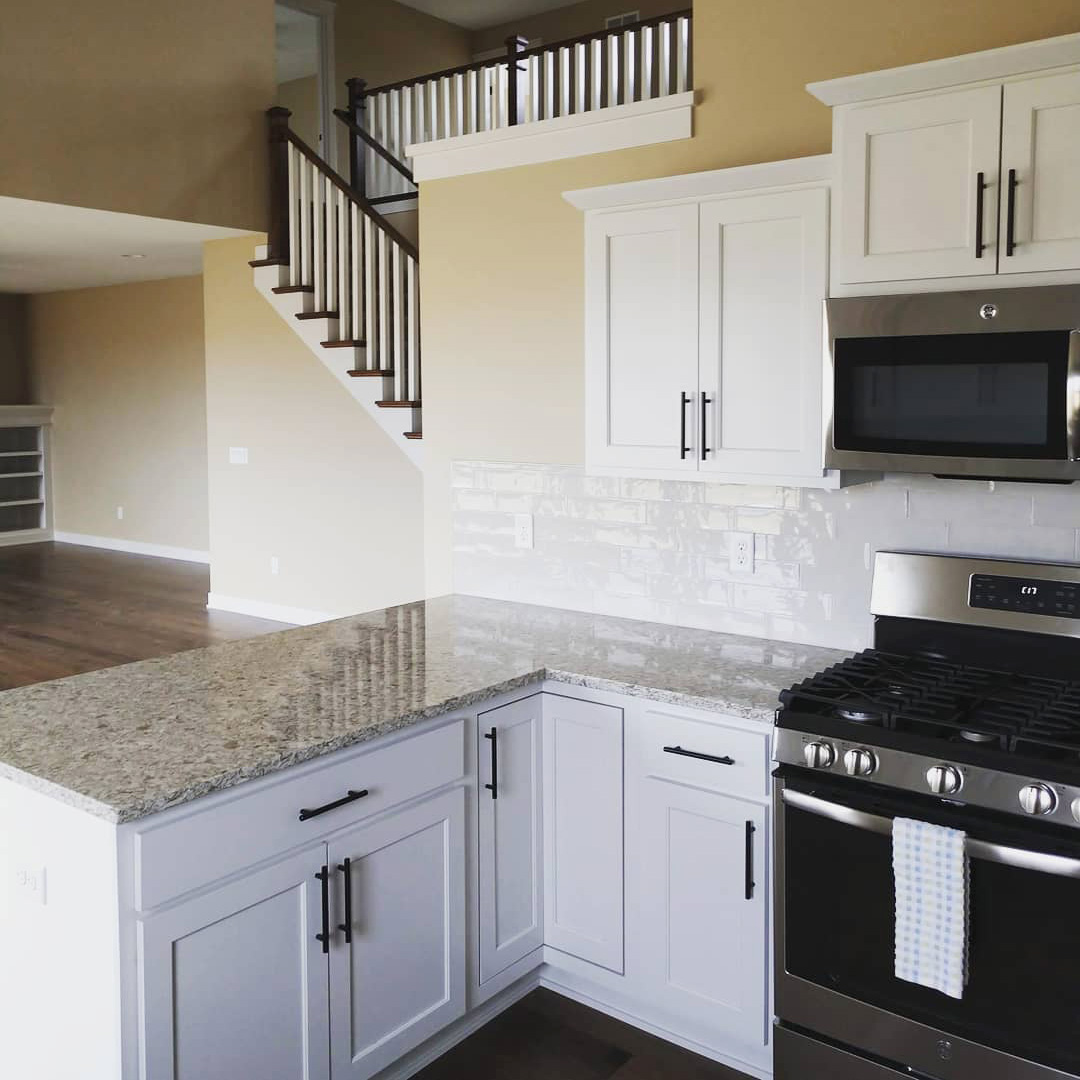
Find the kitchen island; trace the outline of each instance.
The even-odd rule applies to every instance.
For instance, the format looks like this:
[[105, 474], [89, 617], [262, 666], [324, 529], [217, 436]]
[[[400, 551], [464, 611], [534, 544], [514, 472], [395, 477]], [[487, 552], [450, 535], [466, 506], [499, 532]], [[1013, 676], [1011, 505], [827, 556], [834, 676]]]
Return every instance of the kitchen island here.
[[[5, 968], [0, 1070], [14, 1076], [166, 1080], [241, 1076], [406, 1075], [455, 1038], [555, 971], [567, 992], [602, 994], [609, 1008], [701, 1051], [767, 1075], [767, 1018], [759, 1001], [748, 1039], [709, 1036], [693, 1015], [683, 1025], [671, 987], [649, 990], [658, 962], [652, 942], [633, 947], [633, 925], [658, 901], [640, 879], [636, 837], [651, 837], [660, 818], [680, 814], [725, 857], [737, 850], [740, 898], [745, 818], [747, 898], [733, 909], [730, 933], [744, 937], [749, 914], [761, 954], [754, 994], [765, 991], [766, 846], [769, 736], [778, 691], [841, 658], [831, 650], [454, 595], [15, 690], [0, 695], [0, 806], [7, 891], [3, 925]], [[654, 805], [658, 790], [721, 807]], [[732, 1005], [733, 1031], [747, 1018], [742, 1000]], [[750, 860], [756, 851], [759, 882], [752, 897]]]

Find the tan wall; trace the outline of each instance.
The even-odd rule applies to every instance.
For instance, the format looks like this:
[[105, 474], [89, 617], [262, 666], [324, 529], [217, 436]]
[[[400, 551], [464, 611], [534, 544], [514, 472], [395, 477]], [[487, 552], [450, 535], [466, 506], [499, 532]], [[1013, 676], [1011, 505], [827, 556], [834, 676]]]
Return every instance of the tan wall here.
[[26, 296], [11, 294], [0, 294], [0, 405], [25, 404], [29, 402], [29, 383], [28, 300]]
[[[416, 599], [422, 594], [423, 516], [421, 474], [253, 287], [249, 260], [257, 239], [211, 241], [204, 253], [211, 564], [212, 592], [228, 596], [342, 615]], [[228, 465], [228, 446], [249, 448], [248, 466]], [[278, 576], [269, 572], [272, 555], [281, 560]]]
[[802, 0], [702, 0], [695, 7], [695, 78], [701, 93], [693, 140], [424, 184], [421, 195], [427, 532], [427, 589], [432, 595], [450, 590], [449, 461], [459, 458], [579, 464], [583, 459], [583, 232], [581, 215], [560, 198], [565, 190], [826, 152], [830, 149], [830, 111], [804, 91], [806, 82], [1080, 31], [1080, 6], [1073, 0], [955, 0], [945, 5], [936, 0], [829, 0], [812, 4]]
[[148, 3], [144, 0], [50, 0], [36, 4], [6, 4], [6, 24], [0, 35], [0, 194], [172, 219], [243, 228], [264, 228], [267, 186], [264, 112], [274, 97], [274, 6], [267, 0], [186, 0], [182, 3]]
[[[202, 284], [198, 276], [38, 295], [30, 297], [31, 354], [34, 401], [55, 406], [53, 436], [54, 525], [57, 530], [201, 550], [208, 548]], [[116, 506], [124, 506], [124, 520], [117, 520]]]
[[606, 17], [637, 10], [643, 20], [693, 6], [689, 0], [587, 0], [579, 3], [475, 32], [471, 40], [473, 53], [481, 53], [503, 46], [507, 37], [513, 34], [550, 43], [603, 30]]
[[290, 126], [306, 143], [314, 149], [321, 152], [319, 144], [320, 128], [318, 89], [318, 76], [310, 76], [278, 84], [276, 94], [276, 104], [291, 110]]

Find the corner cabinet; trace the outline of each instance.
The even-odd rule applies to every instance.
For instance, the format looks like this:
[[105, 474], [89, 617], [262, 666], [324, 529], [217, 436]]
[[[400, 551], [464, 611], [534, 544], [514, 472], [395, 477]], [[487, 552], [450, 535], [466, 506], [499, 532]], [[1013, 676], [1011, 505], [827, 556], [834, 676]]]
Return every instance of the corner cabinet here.
[[836, 486], [823, 469], [822, 404], [822, 304], [828, 292], [828, 159], [811, 158], [567, 194], [567, 200], [586, 210], [586, 451], [589, 470], [629, 475]]

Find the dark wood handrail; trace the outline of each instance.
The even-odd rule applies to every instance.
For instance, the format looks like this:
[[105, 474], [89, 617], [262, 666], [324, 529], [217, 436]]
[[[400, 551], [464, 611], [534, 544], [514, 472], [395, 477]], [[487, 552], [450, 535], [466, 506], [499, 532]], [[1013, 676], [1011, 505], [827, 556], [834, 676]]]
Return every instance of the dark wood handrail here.
[[[643, 29], [682, 18], [693, 19], [693, 9], [683, 9], [616, 28], [607, 29], [551, 43], [542, 44], [518, 53], [518, 60], [569, 47], [604, 39], [633, 30]], [[365, 89], [365, 96], [370, 97], [378, 94], [423, 84], [448, 77], [505, 65], [508, 61], [507, 56], [500, 56], [399, 81]]]
[[366, 214], [372, 221], [378, 227], [408, 255], [418, 262], [419, 254], [417, 246], [387, 222], [376, 208], [369, 200], [354, 189], [293, 131], [288, 129], [286, 135], [287, 139], [302, 154], [337, 188]]
[[409, 183], [416, 184], [413, 174], [404, 163], [391, 153], [368, 132], [354, 121], [345, 110], [335, 109], [334, 114], [348, 129], [353, 135], [358, 137], [401, 174]]

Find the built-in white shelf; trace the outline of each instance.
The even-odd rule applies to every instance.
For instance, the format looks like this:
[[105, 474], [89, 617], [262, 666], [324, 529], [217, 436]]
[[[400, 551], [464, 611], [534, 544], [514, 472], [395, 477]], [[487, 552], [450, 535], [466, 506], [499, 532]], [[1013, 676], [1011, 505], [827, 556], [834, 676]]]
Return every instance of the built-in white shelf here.
[[50, 497], [49, 454], [52, 408], [45, 406], [0, 406], [0, 460], [10, 463], [14, 471], [5, 472], [0, 467], [0, 546], [52, 540], [52, 527]]

